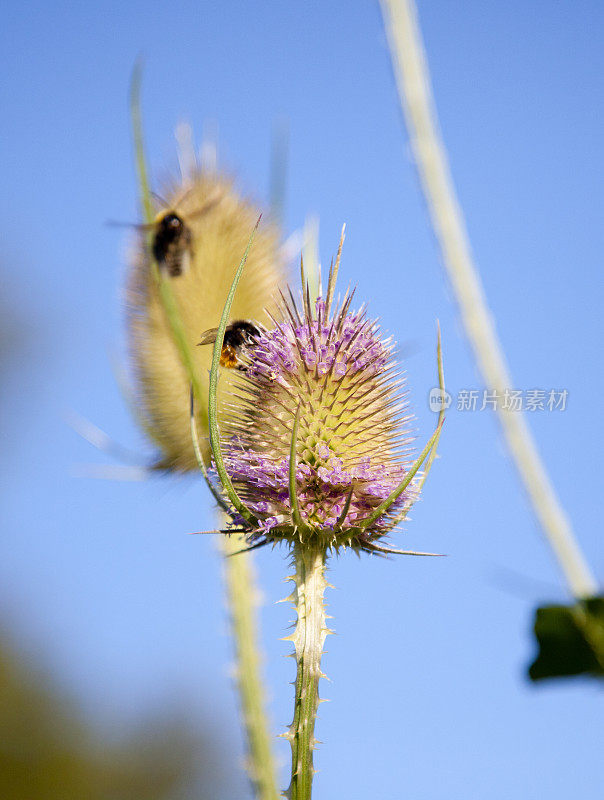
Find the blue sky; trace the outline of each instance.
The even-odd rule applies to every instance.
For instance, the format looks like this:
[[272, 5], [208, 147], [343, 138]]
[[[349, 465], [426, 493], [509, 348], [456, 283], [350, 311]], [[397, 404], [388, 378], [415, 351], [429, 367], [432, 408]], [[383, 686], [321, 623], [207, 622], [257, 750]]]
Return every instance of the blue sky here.
[[[33, 657], [47, 662], [65, 688], [110, 727], [168, 697], [212, 713], [229, 758], [238, 764], [243, 751], [228, 670], [230, 659], [217, 551], [211, 539], [183, 534], [209, 526], [212, 506], [197, 479], [119, 483], [74, 477], [77, 464], [108, 462], [68, 428], [64, 415], [74, 409], [141, 453], [149, 452], [126, 410], [112, 373], [111, 358], [122, 342], [123, 234], [103, 224], [108, 219], [136, 220], [137, 206], [127, 108], [127, 87], [135, 57], [145, 57], [144, 110], [150, 160], [157, 179], [176, 164], [173, 128], [181, 119], [191, 121], [199, 140], [205, 127], [218, 127], [219, 162], [238, 176], [240, 188], [266, 200], [271, 131], [275, 119], [289, 119], [290, 151], [286, 229], [292, 232], [310, 212], [319, 215], [322, 261], [334, 254], [342, 222], [348, 230], [341, 273], [401, 343], [412, 343], [407, 366], [412, 400], [422, 440], [435, 424], [426, 397], [434, 382], [435, 318], [441, 320], [447, 381], [452, 392], [482, 387], [460, 327], [421, 196], [399, 110], [378, 8], [375, 3], [193, 3], [177, 1], [155, 7], [138, 2], [87, 4], [33, 2], [3, 21], [0, 42], [5, 62], [0, 85], [2, 154], [3, 293], [18, 324], [1, 424], [5, 449], [0, 607], [5, 624]], [[523, 674], [532, 654], [531, 611], [538, 603], [566, 599], [559, 573], [543, 541], [508, 458], [493, 413], [451, 411], [425, 495], [395, 545], [446, 552], [449, 558], [386, 561], [348, 556], [332, 562], [329, 602], [337, 635], [327, 641], [325, 698], [318, 725], [316, 797], [360, 798], [569, 797], [594, 800], [602, 793], [602, 695], [586, 681], [530, 687]], [[529, 422], [593, 570], [602, 579], [600, 430], [598, 414], [604, 389], [601, 367], [604, 176], [602, 94], [604, 10], [597, 2], [482, 2], [420, 2], [419, 10], [445, 142], [476, 256], [518, 389], [568, 390], [566, 411], [533, 413]], [[265, 550], [254, 559], [263, 589], [262, 632], [275, 733], [291, 720], [293, 667], [281, 638], [292, 614], [276, 601], [285, 595], [286, 553]], [[288, 745], [277, 742], [286, 785]], [[232, 797], [245, 796], [242, 776]]]

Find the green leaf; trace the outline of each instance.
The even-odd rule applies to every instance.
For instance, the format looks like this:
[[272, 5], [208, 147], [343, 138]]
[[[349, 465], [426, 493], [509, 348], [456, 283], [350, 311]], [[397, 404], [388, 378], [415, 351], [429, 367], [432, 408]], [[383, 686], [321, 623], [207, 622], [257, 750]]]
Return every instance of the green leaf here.
[[530, 680], [537, 681], [548, 678], [573, 676], [585, 674], [600, 678], [604, 678], [604, 596], [596, 596], [579, 601], [572, 605], [551, 605], [537, 608], [535, 617], [534, 630], [539, 647], [538, 656], [529, 668]]
[[259, 217], [254, 228], [251, 233], [247, 246], [234, 277], [225, 303], [215, 339], [210, 372], [208, 408], [209, 437], [216, 470], [223, 489], [229, 500], [245, 521], [254, 527], [258, 524], [258, 520], [252, 512], [246, 507], [237, 494], [225, 468], [220, 445], [220, 435], [218, 423], [218, 414], [217, 393], [221, 352], [232, 305], [240, 279], [244, 269], [261, 217]]

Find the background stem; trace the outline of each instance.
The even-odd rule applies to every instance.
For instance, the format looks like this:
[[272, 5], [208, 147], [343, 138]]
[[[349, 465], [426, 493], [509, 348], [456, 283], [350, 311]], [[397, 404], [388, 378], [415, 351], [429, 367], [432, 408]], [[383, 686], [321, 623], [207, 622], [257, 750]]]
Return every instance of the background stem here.
[[277, 788], [271, 743], [266, 721], [264, 689], [260, 678], [261, 660], [257, 643], [257, 610], [259, 598], [256, 588], [252, 557], [249, 553], [232, 554], [246, 547], [245, 537], [237, 534], [219, 536], [224, 559], [224, 573], [231, 628], [235, 652], [235, 677], [239, 695], [248, 748], [248, 769], [257, 800], [276, 800], [280, 795]]
[[328, 632], [324, 604], [324, 592], [326, 587], [325, 572], [326, 551], [324, 547], [296, 544], [294, 548], [295, 590], [291, 598], [298, 616], [295, 631], [289, 638], [294, 644], [297, 669], [295, 689], [294, 717], [286, 735], [290, 742], [292, 753], [291, 781], [286, 796], [291, 800], [310, 800], [314, 773], [313, 762], [313, 752], [315, 745], [314, 730], [317, 710], [319, 702], [318, 685], [322, 674], [320, 666], [324, 642]]
[[[270, 738], [264, 708], [264, 695], [260, 674], [260, 660], [257, 638], [255, 611], [258, 597], [249, 554], [242, 554], [232, 557], [225, 557], [225, 579], [235, 653], [237, 682], [248, 744], [249, 762], [248, 767], [258, 800], [275, 800], [278, 796]], [[177, 304], [168, 281], [164, 280], [153, 257], [150, 245], [152, 236], [153, 212], [145, 155], [140, 100], [141, 69], [138, 63], [133, 74], [130, 97], [131, 117], [141, 205], [145, 223], [150, 227], [147, 240], [150, 265], [154, 273], [166, 320], [182, 363], [193, 389], [193, 398], [207, 410], [205, 399], [202, 394]], [[245, 541], [237, 535], [220, 536], [221, 548], [226, 556], [245, 547]]]
[[[502, 348], [498, 340], [478, 271], [473, 262], [468, 235], [452, 181], [445, 150], [440, 137], [425, 55], [414, 0], [381, 0], [381, 7], [390, 46], [393, 67], [409, 135], [427, 204], [449, 278], [459, 306], [464, 327], [486, 386], [500, 398], [513, 386]], [[555, 555], [572, 593], [579, 598], [595, 595], [598, 587], [575, 538], [570, 523], [556, 495], [522, 412], [504, 409], [499, 401], [497, 410], [510, 453], [542, 529]]]

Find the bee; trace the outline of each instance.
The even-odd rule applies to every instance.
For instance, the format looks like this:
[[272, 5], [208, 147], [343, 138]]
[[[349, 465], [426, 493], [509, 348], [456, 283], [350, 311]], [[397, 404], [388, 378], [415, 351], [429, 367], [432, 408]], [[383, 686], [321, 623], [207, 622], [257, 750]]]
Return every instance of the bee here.
[[165, 269], [170, 277], [180, 277], [187, 268], [192, 254], [192, 233], [190, 228], [176, 212], [171, 210], [161, 213], [155, 221], [152, 248], [153, 257], [161, 269]]
[[[231, 323], [226, 327], [221, 352], [220, 365], [230, 369], [236, 368], [241, 371], [246, 371], [246, 364], [240, 359], [243, 352], [253, 346], [256, 340], [262, 333], [261, 328], [249, 320], [239, 320]], [[217, 328], [213, 328], [204, 332], [198, 345], [213, 344], [216, 340]]]
[[[153, 225], [152, 254], [160, 269], [165, 269], [170, 277], [179, 277], [187, 270], [193, 257], [193, 234], [191, 229], [173, 207], [159, 213]], [[204, 216], [210, 210], [220, 201], [222, 193], [217, 189], [197, 210], [187, 216], [189, 220]], [[188, 190], [179, 198], [179, 203], [183, 201], [192, 190]]]
[[143, 232], [152, 231], [151, 252], [159, 268], [166, 271], [170, 277], [180, 277], [187, 271], [194, 256], [193, 249], [194, 236], [192, 228], [195, 219], [202, 217], [214, 208], [220, 201], [223, 194], [221, 187], [217, 187], [196, 210], [187, 214], [187, 223], [175, 209], [194, 190], [190, 189], [182, 194], [173, 205], [168, 204], [161, 196], [153, 191], [154, 198], [167, 207], [156, 215], [155, 222], [148, 224], [134, 224], [109, 221], [108, 224], [115, 227], [131, 227]]

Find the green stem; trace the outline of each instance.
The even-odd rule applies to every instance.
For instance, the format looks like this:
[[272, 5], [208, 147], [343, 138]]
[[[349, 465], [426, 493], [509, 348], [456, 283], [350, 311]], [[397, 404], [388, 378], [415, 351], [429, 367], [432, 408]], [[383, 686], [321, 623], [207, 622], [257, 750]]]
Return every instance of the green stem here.
[[220, 536], [222, 551], [224, 555], [224, 571], [232, 634], [235, 648], [236, 673], [235, 677], [240, 701], [248, 748], [248, 771], [253, 785], [255, 797], [259, 800], [275, 800], [280, 796], [276, 783], [271, 741], [267, 728], [264, 691], [260, 677], [261, 663], [257, 641], [258, 636], [256, 614], [258, 599], [252, 563], [250, 554], [232, 555], [246, 546], [244, 535]]
[[[253, 603], [257, 596], [254, 577], [250, 567], [249, 554], [225, 558], [225, 575], [237, 666], [237, 682], [247, 738], [250, 764], [249, 770], [258, 800], [276, 800], [278, 793], [274, 776], [275, 772], [268, 727], [264, 711], [264, 694], [260, 677], [260, 659], [257, 644], [256, 622]], [[147, 238], [151, 268], [156, 280], [160, 298], [179, 356], [192, 387], [193, 398], [203, 406], [204, 401], [189, 344], [185, 334], [177, 303], [173, 295], [169, 281], [163, 280], [150, 249], [151, 231]], [[134, 142], [142, 210], [146, 224], [153, 224], [153, 213], [144, 148], [140, 103], [141, 70], [137, 64], [132, 80], [130, 102]], [[226, 556], [246, 546], [238, 536], [220, 536], [223, 551]], [[201, 456], [196, 445], [197, 433], [193, 422], [192, 434], [197, 453]], [[222, 505], [221, 498], [217, 497], [217, 502]]]
[[154, 217], [145, 154], [140, 96], [142, 79], [142, 61], [138, 59], [134, 67], [131, 79], [129, 102], [137, 174], [139, 185], [141, 206], [146, 225], [152, 224]]
[[292, 754], [291, 782], [286, 794], [289, 800], [310, 800], [314, 773], [313, 762], [313, 751], [315, 746], [314, 729], [319, 699], [318, 688], [319, 680], [323, 675], [320, 666], [325, 638], [328, 633], [324, 604], [324, 592], [327, 585], [325, 575], [326, 550], [323, 546], [296, 544], [294, 548], [295, 574], [293, 578], [296, 588], [291, 598], [298, 615], [295, 631], [289, 638], [294, 644], [297, 669], [295, 693], [294, 718], [286, 735], [290, 742]]

